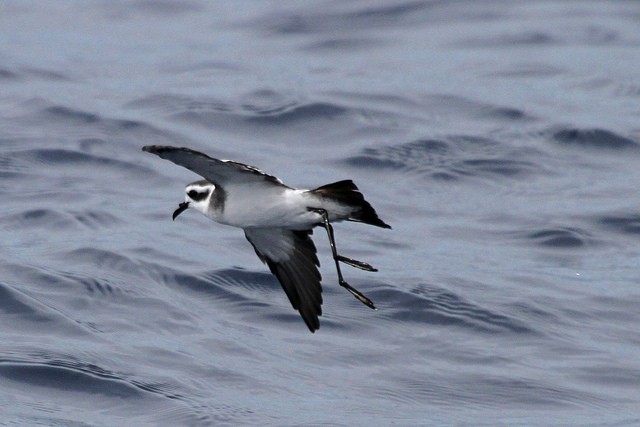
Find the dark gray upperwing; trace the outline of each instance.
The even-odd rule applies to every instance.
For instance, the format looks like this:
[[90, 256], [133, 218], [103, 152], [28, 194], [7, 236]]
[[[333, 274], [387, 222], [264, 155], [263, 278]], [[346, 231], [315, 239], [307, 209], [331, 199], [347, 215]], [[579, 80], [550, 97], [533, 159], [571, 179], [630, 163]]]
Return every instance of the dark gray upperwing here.
[[322, 301], [321, 275], [318, 269], [319, 263], [316, 253], [316, 248], [311, 238], [312, 230], [297, 231], [279, 228], [246, 228], [245, 236], [253, 246], [259, 258], [268, 265], [272, 273], [278, 278], [294, 309], [297, 309], [311, 332], [315, 332], [319, 327], [319, 317], [322, 313], [321, 307]]
[[144, 146], [141, 150], [157, 155], [162, 158], [169, 160], [194, 172], [209, 181], [219, 186], [224, 186], [229, 184], [256, 183], [263, 183], [268, 182], [276, 185], [285, 186], [278, 178], [264, 173], [255, 167], [232, 161], [216, 159], [205, 154], [185, 147], [162, 146], [153, 145], [151, 146]]

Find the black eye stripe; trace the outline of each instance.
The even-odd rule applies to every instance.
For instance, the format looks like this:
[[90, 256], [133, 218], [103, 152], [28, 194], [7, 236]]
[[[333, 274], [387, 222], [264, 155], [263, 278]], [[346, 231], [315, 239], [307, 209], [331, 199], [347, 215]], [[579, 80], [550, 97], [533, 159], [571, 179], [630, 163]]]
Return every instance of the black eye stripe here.
[[209, 192], [207, 191], [199, 192], [195, 190], [191, 190], [187, 193], [189, 197], [190, 198], [195, 201], [199, 201], [204, 199], [208, 196]]

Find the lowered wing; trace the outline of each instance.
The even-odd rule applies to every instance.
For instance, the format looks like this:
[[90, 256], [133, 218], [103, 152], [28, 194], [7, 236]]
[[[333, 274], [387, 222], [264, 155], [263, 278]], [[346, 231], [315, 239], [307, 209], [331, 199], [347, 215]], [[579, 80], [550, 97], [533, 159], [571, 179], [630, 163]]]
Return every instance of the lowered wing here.
[[245, 235], [262, 261], [267, 263], [272, 273], [278, 278], [294, 309], [298, 311], [312, 333], [319, 328], [319, 317], [322, 312], [321, 308], [322, 300], [321, 276], [318, 269], [319, 263], [316, 253], [316, 248], [311, 238], [312, 230], [297, 231], [280, 228], [245, 228]]

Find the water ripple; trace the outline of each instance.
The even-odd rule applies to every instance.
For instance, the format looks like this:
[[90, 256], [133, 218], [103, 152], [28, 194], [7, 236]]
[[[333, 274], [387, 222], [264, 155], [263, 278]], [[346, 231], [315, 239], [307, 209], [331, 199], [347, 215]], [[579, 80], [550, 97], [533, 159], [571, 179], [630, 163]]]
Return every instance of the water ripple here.
[[52, 209], [39, 208], [41, 209], [29, 209], [17, 214], [12, 215], [6, 218], [6, 221], [14, 226], [21, 227], [29, 227], [34, 228], [38, 227], [62, 229], [74, 227], [74, 220], [65, 214]]
[[183, 397], [175, 392], [175, 386], [161, 383], [153, 383], [137, 380], [91, 363], [83, 362], [72, 356], [39, 353], [29, 355], [29, 360], [5, 358], [0, 358], [0, 376], [13, 381], [53, 389], [103, 395], [110, 397], [132, 399], [142, 399], [146, 393], [172, 399], [182, 399]]
[[124, 271], [130, 274], [140, 275], [145, 273], [146, 269], [144, 265], [134, 260], [125, 254], [120, 253], [108, 250], [89, 247], [81, 247], [67, 252], [61, 255], [65, 259], [73, 259], [77, 263], [84, 263], [95, 266], [99, 268], [104, 268], [110, 271]]
[[128, 108], [145, 109], [169, 114], [175, 119], [201, 125], [206, 127], [231, 126], [234, 122], [238, 125], [245, 124], [267, 125], [271, 126], [318, 121], [329, 121], [346, 114], [349, 110], [334, 103], [312, 101], [306, 102], [272, 90], [263, 89], [246, 94], [239, 103], [230, 103], [222, 100], [168, 95], [157, 95], [143, 98], [129, 103]]
[[415, 372], [410, 376], [397, 376], [391, 386], [386, 386], [377, 387], [373, 393], [381, 397], [404, 403], [411, 402], [418, 404], [426, 401], [444, 406], [450, 405], [480, 408], [487, 407], [518, 407], [557, 408], [578, 406], [583, 407], [602, 407], [604, 403], [603, 399], [596, 395], [580, 391], [572, 388], [555, 385], [539, 378], [516, 378], [504, 376], [473, 374], [466, 372], [464, 378], [450, 376], [446, 382], [436, 374], [426, 375], [422, 372]]
[[632, 213], [624, 214], [604, 215], [596, 219], [596, 222], [622, 234], [629, 235], [640, 235], [640, 214]]
[[503, 314], [496, 313], [468, 302], [459, 296], [449, 291], [424, 285], [418, 285], [408, 292], [392, 289], [378, 290], [371, 292], [373, 299], [387, 301], [396, 308], [382, 315], [395, 321], [424, 323], [432, 325], [449, 326], [454, 326], [478, 332], [489, 333], [509, 332], [519, 334], [535, 334], [535, 331], [521, 321]]
[[608, 130], [595, 128], [589, 129], [568, 128], [556, 131], [553, 135], [554, 140], [564, 145], [607, 150], [612, 150], [635, 149], [639, 148], [638, 142], [620, 135]]
[[341, 31], [367, 30], [373, 28], [401, 26], [429, 19], [428, 9], [433, 5], [429, 2], [421, 1], [405, 1], [397, 4], [373, 5], [367, 4], [363, 7], [359, 5], [342, 10], [338, 13], [325, 12], [299, 13], [292, 13], [263, 17], [256, 24], [266, 27], [270, 33], [285, 35], [323, 33], [335, 33]]
[[[116, 170], [129, 175], [148, 174], [150, 170], [134, 161], [127, 161], [78, 151], [72, 149], [56, 148], [38, 149], [32, 149], [16, 152], [10, 154], [14, 161], [19, 161], [25, 164], [41, 167], [62, 167], [66, 168], [73, 167], [91, 167], [95, 172], [100, 171]], [[64, 177], [56, 176], [61, 179]]]
[[587, 231], [578, 228], [570, 227], [558, 227], [556, 228], [550, 228], [534, 231], [526, 235], [526, 238], [538, 245], [552, 248], [565, 249], [581, 248], [588, 245], [592, 245], [596, 242]]
[[34, 67], [23, 67], [14, 69], [8, 68], [0, 68], [0, 79], [13, 81], [38, 80], [42, 80], [56, 82], [72, 81], [69, 77], [59, 72], [42, 68]]
[[84, 393], [103, 394], [112, 397], [132, 399], [140, 397], [140, 389], [124, 382], [121, 378], [101, 370], [69, 364], [62, 366], [52, 364], [14, 363], [4, 361], [0, 363], [0, 376], [8, 380], [24, 383], [34, 386], [45, 387], [62, 391], [75, 391]]
[[441, 140], [430, 139], [414, 141], [396, 145], [390, 145], [380, 148], [366, 148], [358, 155], [349, 157], [345, 161], [349, 166], [377, 169], [386, 168], [418, 173], [433, 179], [448, 181], [456, 181], [468, 178], [521, 178], [540, 171], [541, 167], [530, 160], [521, 160], [531, 157], [512, 149], [508, 149], [496, 141], [484, 138], [460, 136]]
[[23, 296], [15, 291], [11, 286], [0, 283], [0, 312], [1, 312], [7, 315], [16, 315], [25, 321], [46, 322], [51, 320], [50, 316], [45, 315], [42, 311], [25, 302]]

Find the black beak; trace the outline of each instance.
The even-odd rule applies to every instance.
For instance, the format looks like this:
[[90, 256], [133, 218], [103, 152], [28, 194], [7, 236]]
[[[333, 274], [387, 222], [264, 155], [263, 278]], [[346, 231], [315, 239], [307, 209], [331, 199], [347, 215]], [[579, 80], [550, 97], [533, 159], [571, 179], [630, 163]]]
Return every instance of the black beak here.
[[184, 203], [180, 203], [178, 208], [174, 211], [172, 218], [175, 222], [176, 217], [180, 215], [183, 212], [189, 207], [189, 202], [182, 202]]

